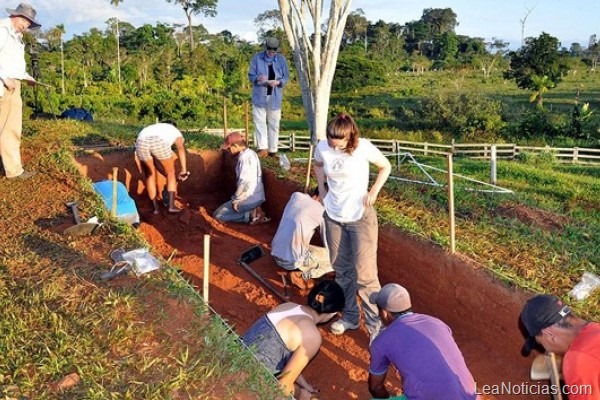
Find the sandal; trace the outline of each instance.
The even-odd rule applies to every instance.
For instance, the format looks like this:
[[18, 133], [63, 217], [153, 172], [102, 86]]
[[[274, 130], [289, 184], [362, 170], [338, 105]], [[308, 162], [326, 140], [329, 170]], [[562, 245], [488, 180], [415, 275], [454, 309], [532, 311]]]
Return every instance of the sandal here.
[[264, 215], [261, 215], [263, 216], [253, 217], [249, 223], [250, 225], [254, 225], [263, 224], [267, 223], [271, 221], [271, 218], [268, 217]]

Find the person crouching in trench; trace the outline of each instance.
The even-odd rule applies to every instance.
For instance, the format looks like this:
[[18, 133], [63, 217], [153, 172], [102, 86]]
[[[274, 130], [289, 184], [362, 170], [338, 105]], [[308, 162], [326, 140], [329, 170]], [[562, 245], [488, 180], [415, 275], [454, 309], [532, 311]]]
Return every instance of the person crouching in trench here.
[[230, 154], [237, 157], [236, 170], [236, 190], [231, 199], [220, 206], [214, 213], [215, 218], [222, 221], [248, 223], [252, 225], [266, 223], [270, 221], [261, 207], [265, 200], [265, 192], [262, 177], [262, 170], [258, 156], [252, 149], [248, 148], [247, 144], [243, 136], [238, 132], [232, 132], [226, 136], [221, 149], [230, 152]]

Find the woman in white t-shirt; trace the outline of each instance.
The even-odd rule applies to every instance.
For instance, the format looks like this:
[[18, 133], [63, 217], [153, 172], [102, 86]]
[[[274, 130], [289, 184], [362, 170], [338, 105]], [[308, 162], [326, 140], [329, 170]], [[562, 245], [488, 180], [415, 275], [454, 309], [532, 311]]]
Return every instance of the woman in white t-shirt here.
[[[379, 193], [391, 172], [391, 165], [382, 152], [368, 140], [359, 137], [358, 127], [350, 115], [342, 113], [328, 123], [325, 140], [321, 140], [316, 147], [314, 168], [319, 187], [319, 192], [325, 208], [326, 238], [336, 279], [345, 292], [345, 305], [341, 319], [332, 323], [331, 330], [333, 334], [343, 334], [346, 330], [359, 328], [360, 310], [357, 302], [356, 295], [360, 297], [365, 319], [365, 324], [372, 340], [379, 332], [381, 325], [378, 308], [369, 298], [372, 293], [380, 290], [377, 267], [378, 221], [376, 213], [373, 207]], [[374, 164], [378, 169], [377, 176], [369, 191], [369, 163]]]
[[[168, 199], [162, 199], [168, 203], [168, 211], [171, 213], [177, 213], [183, 210], [175, 206], [175, 197], [177, 186], [177, 180], [184, 181], [191, 175], [187, 169], [186, 151], [182, 134], [173, 123], [157, 123], [148, 126], [141, 130], [138, 135], [135, 146], [135, 151], [136, 155], [140, 161], [144, 172], [146, 184], [146, 189], [149, 197], [153, 204], [155, 214], [159, 214], [159, 205], [157, 199], [156, 170], [157, 166], [162, 169], [160, 172], [166, 175]], [[181, 165], [181, 171], [177, 177], [175, 174], [175, 161], [176, 157], [172, 150], [173, 144], [177, 148], [179, 160]], [[155, 165], [155, 160], [159, 161], [159, 165]]]

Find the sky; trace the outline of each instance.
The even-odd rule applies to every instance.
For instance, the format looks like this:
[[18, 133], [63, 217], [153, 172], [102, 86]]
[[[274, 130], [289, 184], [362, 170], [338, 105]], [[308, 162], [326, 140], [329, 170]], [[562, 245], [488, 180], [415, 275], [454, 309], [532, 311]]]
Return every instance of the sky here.
[[[600, 34], [598, 19], [600, 12], [600, 1], [596, 0], [352, 0], [351, 10], [362, 9], [367, 19], [373, 23], [380, 20], [402, 24], [420, 19], [425, 8], [450, 8], [456, 13], [459, 24], [456, 29], [457, 34], [483, 38], [489, 40], [494, 37], [511, 43], [511, 48], [518, 48], [521, 41], [521, 21], [528, 14], [525, 24], [525, 37], [536, 37], [545, 32], [559, 39], [562, 45], [568, 48], [574, 41], [587, 48], [591, 34]], [[187, 25], [185, 14], [181, 7], [163, 0], [122, 0], [118, 7], [112, 6], [109, 0], [24, 0], [37, 8], [38, 18], [43, 30], [64, 23], [67, 38], [89, 31], [93, 26], [104, 31], [108, 19], [116, 16], [136, 27], [148, 23], [153, 25], [159, 22], [169, 24], [179, 23]], [[192, 24], [202, 24], [212, 33], [228, 30], [243, 39], [255, 42], [257, 28], [254, 23], [255, 17], [267, 10], [279, 8], [277, 0], [218, 0], [216, 17], [193, 16]], [[15, 8], [19, 1], [15, 2], [11, 8]], [[329, 0], [324, 0], [324, 4], [329, 4]]]

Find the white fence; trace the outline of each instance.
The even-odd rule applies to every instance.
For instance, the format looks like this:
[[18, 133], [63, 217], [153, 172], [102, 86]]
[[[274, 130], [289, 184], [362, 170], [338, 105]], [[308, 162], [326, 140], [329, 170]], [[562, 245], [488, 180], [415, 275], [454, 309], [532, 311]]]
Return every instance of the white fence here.
[[[564, 148], [519, 146], [515, 144], [471, 143], [460, 143], [444, 144], [421, 142], [416, 142], [393, 139], [369, 139], [385, 154], [398, 154], [404, 152], [426, 156], [445, 156], [449, 154], [459, 157], [465, 157], [481, 159], [490, 159], [492, 146], [496, 146], [496, 158], [512, 159], [522, 153], [545, 153], [552, 154], [558, 161], [566, 163], [600, 164], [600, 149], [584, 148]], [[308, 150], [310, 145], [310, 137], [303, 134], [282, 132], [280, 135], [279, 148], [283, 150]], [[224, 129], [203, 129], [186, 130], [188, 132], [200, 132], [223, 137], [225, 133]], [[227, 133], [235, 131], [245, 133], [245, 128], [228, 128]], [[252, 141], [251, 135], [248, 142]]]

